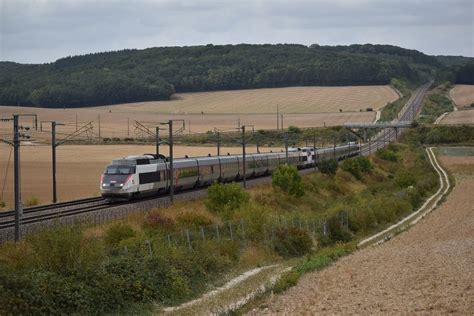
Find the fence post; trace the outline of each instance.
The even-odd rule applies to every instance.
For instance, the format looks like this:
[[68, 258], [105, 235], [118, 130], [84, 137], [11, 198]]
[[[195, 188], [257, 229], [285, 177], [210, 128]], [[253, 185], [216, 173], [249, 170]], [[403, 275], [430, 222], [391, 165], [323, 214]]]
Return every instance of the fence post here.
[[230, 235], [230, 239], [233, 240], [233, 236], [232, 227], [231, 221], [229, 221], [229, 225]]
[[151, 257], [152, 255], [152, 249], [150, 240], [146, 240], [145, 243], [148, 247], [149, 253]]
[[244, 241], [246, 240], [245, 236], [245, 232], [244, 223], [243, 219], [241, 219], [241, 225], [242, 233], [242, 237]]
[[169, 233], [167, 236], [168, 244], [168, 246], [171, 247], [171, 238]]
[[186, 230], [187, 241], [189, 250], [191, 251], [192, 249], [191, 244], [190, 235], [188, 230]]
[[220, 242], [220, 237], [219, 228], [218, 224], [214, 225], [216, 226], [216, 232], [218, 241]]

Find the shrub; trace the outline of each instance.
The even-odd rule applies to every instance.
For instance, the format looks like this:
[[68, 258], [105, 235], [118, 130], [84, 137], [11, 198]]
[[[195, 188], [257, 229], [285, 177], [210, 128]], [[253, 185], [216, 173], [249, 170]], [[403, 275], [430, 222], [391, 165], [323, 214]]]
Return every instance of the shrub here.
[[240, 185], [236, 183], [223, 184], [215, 183], [208, 188], [208, 196], [205, 201], [205, 205], [208, 210], [215, 213], [220, 213], [225, 217], [229, 218], [233, 212], [249, 202], [249, 195]]
[[26, 200], [24, 204], [26, 207], [30, 207], [35, 206], [40, 204], [40, 199], [36, 196], [32, 196]]
[[411, 172], [407, 170], [403, 169], [402, 169], [398, 172], [397, 172], [394, 178], [395, 184], [400, 188], [405, 188], [416, 185], [416, 176]]
[[365, 157], [355, 157], [357, 158], [347, 159], [345, 160], [342, 165], [342, 169], [352, 174], [355, 178], [359, 180], [362, 178], [362, 172], [366, 173], [373, 169], [370, 160]]
[[6, 203], [1, 199], [0, 200], [0, 208], [2, 208], [6, 207]]
[[298, 271], [291, 270], [282, 274], [278, 280], [274, 283], [273, 289], [274, 293], [280, 293], [296, 285], [301, 275]]
[[110, 227], [106, 232], [106, 234], [104, 240], [107, 245], [114, 247], [118, 246], [120, 242], [129, 238], [134, 237], [136, 235], [134, 230], [127, 224], [123, 223], [117, 223]]
[[312, 240], [307, 231], [294, 227], [287, 228], [280, 228], [276, 230], [275, 234], [274, 249], [279, 255], [286, 257], [294, 257], [303, 255], [310, 252], [313, 244]]
[[289, 126], [288, 129], [288, 133], [299, 134], [302, 132], [300, 128], [295, 126]]
[[353, 235], [350, 231], [346, 226], [342, 225], [341, 221], [339, 217], [331, 217], [328, 221], [328, 235], [321, 238], [320, 241], [323, 246], [330, 245], [337, 242], [347, 242], [352, 240]]
[[297, 170], [296, 166], [288, 165], [281, 165], [272, 173], [272, 184], [274, 188], [277, 187], [286, 193], [293, 196], [298, 197], [304, 195], [303, 185], [301, 177]]
[[322, 174], [335, 175], [337, 171], [338, 165], [337, 161], [334, 159], [330, 159], [328, 160], [324, 160], [319, 162], [318, 167]]
[[388, 149], [379, 149], [378, 151], [377, 149], [376, 156], [379, 158], [388, 161], [395, 162], [399, 160], [399, 158], [397, 154], [393, 151]]

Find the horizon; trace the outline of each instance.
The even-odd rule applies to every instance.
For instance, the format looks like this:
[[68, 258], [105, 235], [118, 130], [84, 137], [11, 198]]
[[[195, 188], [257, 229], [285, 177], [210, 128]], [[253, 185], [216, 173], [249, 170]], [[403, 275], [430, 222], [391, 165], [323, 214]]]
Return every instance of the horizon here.
[[72, 58], [96, 54], [104, 54], [117, 52], [130, 50], [131, 51], [137, 51], [149, 49], [162, 48], [176, 48], [195, 47], [211, 45], [216, 46], [225, 46], [232, 45], [230, 46], [247, 45], [301, 45], [309, 48], [311, 45], [328, 46], [332, 47], [339, 46], [366, 45], [386, 45], [390, 46], [399, 47], [403, 49], [411, 50], [415, 50], [426, 55], [431, 56], [446, 56], [457, 57], [474, 58], [473, 56], [455, 55], [431, 55], [419, 50], [412, 48], [403, 47], [390, 44], [370, 43], [353, 43], [344, 45], [340, 44], [336, 45], [322, 45], [318, 43], [315, 43], [307, 45], [298, 43], [234, 43], [221, 44], [205, 43], [207, 44], [186, 45], [182, 45], [156, 46], [140, 48], [124, 48], [115, 50], [103, 51], [98, 51], [74, 55], [63, 56], [56, 59], [52, 61], [37, 63], [28, 63], [18, 62], [10, 60], [0, 60], [0, 63], [9, 63], [9, 62], [26, 65], [45, 64], [55, 63], [58, 60], [66, 58]]
[[325, 46], [348, 45], [355, 43], [367, 43], [396, 46], [419, 51], [432, 56], [440, 55], [474, 57], [473, 32], [473, 20], [474, 3], [468, 0], [440, 1], [414, 1], [404, 0], [394, 3], [371, 0], [356, 1], [348, 0], [335, 0], [297, 1], [290, 3], [283, 1], [179, 1], [162, 1], [140, 0], [132, 4], [121, 0], [98, 1], [92, 0], [64, 1], [56, 0], [3, 0], [0, 4], [0, 60], [26, 64], [51, 63], [60, 58], [128, 49], [143, 49], [157, 47], [175, 47], [204, 45], [208, 44], [219, 45], [246, 43], [259, 44], [298, 43], [308, 46], [314, 43]]

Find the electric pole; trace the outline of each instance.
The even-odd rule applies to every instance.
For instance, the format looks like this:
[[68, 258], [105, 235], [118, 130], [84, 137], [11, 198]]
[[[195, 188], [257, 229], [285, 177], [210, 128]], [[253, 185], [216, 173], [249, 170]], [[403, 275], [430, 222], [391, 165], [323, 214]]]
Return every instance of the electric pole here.
[[51, 121], [52, 135], [52, 144], [51, 142], [52, 150], [52, 172], [53, 192], [53, 203], [57, 203], [57, 198], [56, 177], [56, 123], [54, 120], [52, 123]]
[[287, 131], [284, 135], [285, 145], [286, 163], [287, 165], [289, 164], [289, 160], [288, 147], [288, 134]]
[[156, 126], [155, 136], [156, 148], [156, 155], [158, 156], [160, 153], [159, 147], [160, 143], [159, 138], [159, 128], [160, 130], [159, 126]]
[[13, 129], [14, 137], [13, 141], [14, 153], [14, 187], [15, 209], [15, 241], [17, 242], [21, 240], [21, 222], [23, 214], [22, 206], [21, 202], [20, 171], [20, 151], [19, 128], [19, 115], [13, 115]]
[[277, 123], [277, 130], [279, 130], [279, 105], [277, 105], [277, 115], [276, 119]]
[[246, 158], [245, 141], [245, 126], [242, 126], [242, 144], [243, 162], [243, 185], [245, 189], [246, 187]]
[[168, 125], [169, 123], [169, 152], [170, 172], [170, 200], [172, 204], [174, 201], [174, 176], [173, 155], [173, 120], [169, 120]]
[[217, 156], [220, 156], [220, 132], [218, 131], [216, 132], [217, 140]]
[[173, 122], [176, 121], [181, 121], [183, 125], [182, 127], [182, 131], [185, 131], [185, 122], [182, 118], [178, 120], [168, 120], [168, 122], [159, 123], [162, 125], [168, 125], [169, 127], [169, 136], [168, 140], [169, 152], [169, 157], [170, 173], [169, 177], [170, 187], [170, 202], [173, 203], [174, 201], [174, 168], [173, 161], [174, 157], [173, 154]]

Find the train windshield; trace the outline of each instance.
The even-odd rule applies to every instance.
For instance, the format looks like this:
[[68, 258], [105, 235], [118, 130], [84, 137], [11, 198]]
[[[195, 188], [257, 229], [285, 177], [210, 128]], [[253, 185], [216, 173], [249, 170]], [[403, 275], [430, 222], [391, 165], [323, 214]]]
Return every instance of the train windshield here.
[[125, 175], [134, 174], [135, 172], [135, 167], [127, 166], [122, 166], [110, 165], [112, 166], [108, 166], [105, 171], [105, 174], [110, 175]]

